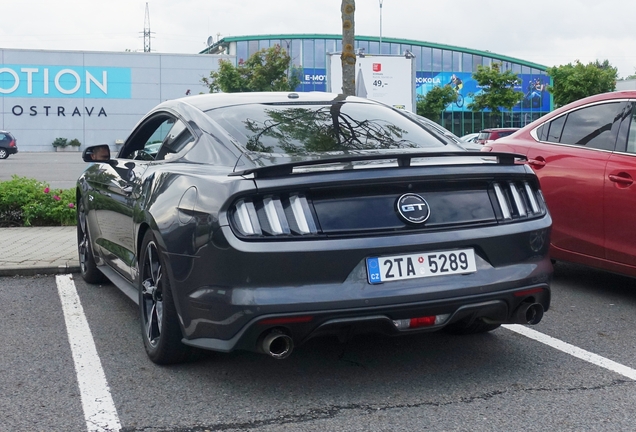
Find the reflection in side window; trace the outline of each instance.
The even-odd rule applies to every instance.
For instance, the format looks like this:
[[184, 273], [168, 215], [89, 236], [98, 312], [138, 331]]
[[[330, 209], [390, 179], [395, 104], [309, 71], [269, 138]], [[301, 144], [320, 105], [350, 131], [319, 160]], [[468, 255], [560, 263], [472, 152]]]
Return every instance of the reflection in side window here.
[[563, 126], [565, 122], [566, 116], [561, 116], [550, 123], [548, 127], [547, 136], [546, 140], [550, 142], [560, 142], [561, 135], [563, 130]]
[[622, 104], [617, 102], [590, 106], [573, 112], [569, 113], [561, 136], [560, 143], [584, 146], [591, 148], [610, 150], [614, 150], [615, 141], [611, 138], [616, 136], [612, 133], [612, 127], [620, 117]]
[[179, 120], [177, 120], [164, 139], [163, 144], [155, 159], [158, 160], [169, 159], [171, 155], [175, 154], [182, 150], [186, 145], [194, 140], [194, 138], [183, 122]]
[[631, 119], [631, 123], [630, 125], [628, 139], [626, 152], [633, 154], [636, 154], [636, 112], [635, 112]]

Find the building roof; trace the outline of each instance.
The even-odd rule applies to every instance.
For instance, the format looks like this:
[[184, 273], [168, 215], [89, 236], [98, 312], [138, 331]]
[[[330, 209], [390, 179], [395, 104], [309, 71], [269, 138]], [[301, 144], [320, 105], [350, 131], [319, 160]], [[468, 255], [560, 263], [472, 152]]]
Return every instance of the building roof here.
[[[508, 56], [498, 54], [488, 51], [483, 51], [462, 47], [416, 40], [382, 37], [382, 42], [410, 45], [461, 52], [490, 58], [501, 61], [514, 63], [545, 71], [547, 66]], [[318, 39], [341, 40], [343, 35], [333, 34], [271, 34], [267, 35], [261, 35], [239, 36], [224, 37], [200, 52], [200, 54], [217, 54], [221, 53], [221, 49], [232, 42], [261, 40], [278, 39]], [[368, 41], [379, 42], [381, 38], [374, 36], [369, 36], [355, 35], [356, 41]]]

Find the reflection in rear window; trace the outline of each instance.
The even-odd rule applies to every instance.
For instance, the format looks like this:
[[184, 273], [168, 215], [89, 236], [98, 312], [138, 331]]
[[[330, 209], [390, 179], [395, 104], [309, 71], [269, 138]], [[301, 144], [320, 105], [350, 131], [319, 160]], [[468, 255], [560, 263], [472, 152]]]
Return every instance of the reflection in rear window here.
[[444, 149], [445, 144], [429, 133], [423, 128], [398, 112], [383, 106], [349, 102], [304, 104], [295, 105], [285, 104], [253, 104], [228, 107], [207, 111], [207, 114], [249, 151], [290, 154], [301, 154], [321, 152], [384, 149]]

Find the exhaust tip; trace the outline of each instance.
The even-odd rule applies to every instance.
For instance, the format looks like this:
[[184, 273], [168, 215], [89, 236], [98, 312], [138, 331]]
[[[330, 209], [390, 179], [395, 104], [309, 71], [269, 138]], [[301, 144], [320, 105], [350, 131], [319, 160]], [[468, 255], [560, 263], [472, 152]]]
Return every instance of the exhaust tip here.
[[544, 309], [542, 305], [538, 303], [522, 303], [516, 310], [513, 316], [514, 323], [523, 324], [533, 325], [538, 324], [541, 320], [544, 313]]
[[538, 324], [541, 320], [543, 316], [544, 312], [543, 306], [539, 304], [533, 304], [526, 310], [526, 320], [527, 324], [533, 325]]
[[280, 360], [287, 358], [292, 353], [294, 346], [292, 338], [279, 330], [273, 330], [264, 337], [261, 347], [262, 351], [274, 358]]

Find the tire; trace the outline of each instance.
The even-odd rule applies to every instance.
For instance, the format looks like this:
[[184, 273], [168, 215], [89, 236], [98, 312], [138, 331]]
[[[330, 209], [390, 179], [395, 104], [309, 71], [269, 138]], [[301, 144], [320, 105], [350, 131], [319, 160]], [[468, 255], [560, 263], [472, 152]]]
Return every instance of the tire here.
[[492, 331], [500, 327], [500, 324], [489, 324], [480, 319], [476, 319], [472, 321], [460, 321], [449, 325], [444, 328], [445, 332], [456, 335], [464, 335], [484, 333]]
[[105, 277], [97, 267], [94, 256], [88, 230], [86, 215], [84, 210], [84, 206], [79, 199], [77, 210], [77, 230], [78, 252], [80, 267], [80, 272], [83, 279], [87, 282], [92, 284], [96, 284], [106, 281]]
[[8, 158], [9, 154], [7, 150], [3, 148], [0, 148], [0, 159], [4, 159]]
[[187, 360], [193, 352], [192, 348], [181, 343], [182, 334], [174, 301], [168, 274], [164, 271], [165, 267], [165, 260], [160, 252], [156, 241], [151, 231], [147, 231], [142, 243], [139, 266], [140, 271], [139, 304], [141, 328], [145, 349], [150, 360], [157, 364], [162, 365], [181, 363]]

